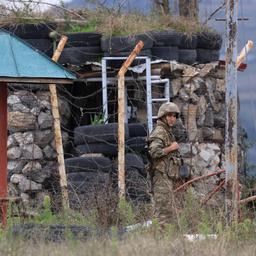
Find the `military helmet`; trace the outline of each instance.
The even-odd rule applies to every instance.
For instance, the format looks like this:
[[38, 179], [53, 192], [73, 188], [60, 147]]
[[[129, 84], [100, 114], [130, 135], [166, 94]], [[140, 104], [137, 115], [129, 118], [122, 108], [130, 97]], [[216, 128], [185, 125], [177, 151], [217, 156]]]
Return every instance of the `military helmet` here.
[[171, 102], [167, 102], [163, 104], [159, 108], [157, 117], [158, 119], [164, 116], [169, 113], [177, 113], [179, 116], [180, 112], [180, 111], [178, 107], [175, 103]]

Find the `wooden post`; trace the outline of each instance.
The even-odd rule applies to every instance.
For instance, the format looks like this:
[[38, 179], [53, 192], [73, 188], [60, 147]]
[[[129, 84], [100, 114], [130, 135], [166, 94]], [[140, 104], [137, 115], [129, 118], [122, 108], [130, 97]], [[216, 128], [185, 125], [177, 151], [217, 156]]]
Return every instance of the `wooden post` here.
[[[0, 83], [0, 153], [1, 151], [0, 158], [0, 198], [4, 200], [7, 196], [7, 84], [5, 83]], [[1, 218], [2, 227], [5, 228], [7, 223], [7, 201], [2, 200], [0, 204]]]
[[141, 41], [139, 41], [132, 52], [123, 64], [121, 68], [118, 73], [118, 182], [119, 194], [119, 198], [125, 197], [125, 125], [124, 127], [125, 121], [125, 77], [124, 79], [125, 73], [126, 73], [128, 68], [141, 50], [145, 44]]
[[237, 138], [237, 125], [238, 121], [237, 116], [237, 70], [236, 64], [237, 58], [237, 26], [238, 0], [226, 0], [226, 28], [227, 32], [226, 51], [226, 94], [225, 98], [226, 102], [226, 114], [225, 137], [225, 172], [226, 176], [225, 180], [226, 194], [226, 204], [225, 204], [227, 219], [227, 225], [234, 221], [237, 222], [238, 220], [238, 202], [237, 198], [238, 184], [238, 164], [237, 151], [238, 147]]
[[[56, 86], [55, 84], [50, 84], [49, 86], [51, 97], [51, 104], [54, 123], [55, 141], [55, 145], [57, 154], [58, 164], [58, 169], [60, 178], [60, 182], [62, 198], [62, 202], [63, 208], [69, 208], [69, 203], [67, 187], [67, 181], [65, 167], [63, 148], [61, 131], [60, 116], [58, 106], [58, 100]], [[66, 43], [68, 38], [66, 36], [62, 36], [60, 41], [56, 49], [52, 58], [53, 61], [57, 62]]]

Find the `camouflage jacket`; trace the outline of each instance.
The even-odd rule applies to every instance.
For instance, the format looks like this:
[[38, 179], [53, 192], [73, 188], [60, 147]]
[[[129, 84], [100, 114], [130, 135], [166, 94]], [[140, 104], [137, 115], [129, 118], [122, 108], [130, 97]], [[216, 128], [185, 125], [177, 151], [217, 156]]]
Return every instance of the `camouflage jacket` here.
[[170, 127], [165, 123], [159, 120], [158, 120], [155, 128], [151, 133], [148, 138], [148, 148], [149, 152], [148, 152], [151, 159], [151, 171], [168, 172], [170, 167], [170, 159], [174, 157], [179, 157], [179, 156], [178, 152], [172, 152], [168, 154], [165, 153], [163, 149], [168, 146], [173, 142], [175, 141], [175, 138], [171, 131]]

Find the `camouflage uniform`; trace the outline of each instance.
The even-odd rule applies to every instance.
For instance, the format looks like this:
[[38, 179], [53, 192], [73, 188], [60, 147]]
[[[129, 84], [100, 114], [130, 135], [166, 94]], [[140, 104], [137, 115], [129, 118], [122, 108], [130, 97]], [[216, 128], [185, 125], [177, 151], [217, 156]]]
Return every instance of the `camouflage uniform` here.
[[[162, 119], [158, 120], [155, 128], [148, 137], [149, 155], [151, 159], [152, 187], [153, 191], [154, 216], [162, 227], [167, 223], [170, 223], [176, 216], [174, 209], [177, 209], [176, 205], [177, 203], [174, 197], [173, 188], [176, 172], [173, 168], [173, 164], [170, 164], [174, 156], [175, 159], [175, 152], [173, 152], [166, 154], [163, 149], [168, 146], [175, 141], [175, 137], [171, 132], [171, 128]], [[161, 117], [164, 115], [158, 115]]]

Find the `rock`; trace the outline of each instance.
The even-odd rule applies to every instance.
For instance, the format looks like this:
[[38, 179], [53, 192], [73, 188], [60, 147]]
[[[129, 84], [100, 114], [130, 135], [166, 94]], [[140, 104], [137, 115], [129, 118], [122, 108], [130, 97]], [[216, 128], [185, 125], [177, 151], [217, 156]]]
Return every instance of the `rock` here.
[[30, 198], [28, 194], [26, 193], [21, 193], [20, 196], [22, 200], [22, 202], [26, 205], [28, 205], [30, 201]]
[[206, 113], [207, 104], [206, 100], [204, 96], [201, 96], [199, 99], [198, 103], [197, 114], [197, 126], [202, 127], [204, 125], [205, 119], [205, 111]]
[[226, 119], [225, 118], [223, 111], [219, 112], [221, 113], [215, 114], [214, 115], [214, 127], [219, 128], [225, 128]]
[[40, 113], [41, 109], [39, 107], [35, 107], [31, 109], [30, 112], [32, 114], [35, 116], [38, 116]]
[[17, 184], [19, 189], [23, 192], [34, 191], [40, 190], [42, 189], [42, 185], [28, 179], [24, 176], [20, 174], [13, 174], [11, 177], [10, 181], [14, 184]]
[[7, 102], [8, 108], [12, 109], [13, 105], [15, 105], [21, 103], [21, 101], [19, 97], [15, 95], [10, 95], [9, 97], [8, 95]]
[[8, 189], [7, 187], [8, 196], [12, 197], [16, 197], [19, 196], [19, 192], [16, 186], [12, 183], [8, 183]]
[[43, 158], [43, 154], [41, 149], [35, 144], [26, 144], [28, 145], [23, 145], [22, 148], [22, 158], [24, 159], [33, 160], [37, 159], [41, 159]]
[[27, 132], [23, 133], [23, 142], [20, 144], [33, 144], [34, 142], [34, 136], [33, 132]]
[[36, 144], [42, 148], [43, 148], [47, 145], [51, 144], [52, 140], [54, 139], [54, 135], [52, 130], [46, 129], [48, 130], [38, 131], [38, 130], [34, 132], [35, 138], [35, 144]]
[[180, 148], [179, 150], [183, 158], [184, 157], [186, 158], [191, 157], [197, 153], [197, 150], [195, 146], [194, 146], [190, 143], [179, 143]]
[[214, 118], [213, 111], [211, 107], [207, 107], [205, 114], [205, 118], [204, 125], [207, 127], [213, 127], [214, 125]]
[[8, 115], [8, 129], [12, 131], [24, 131], [36, 129], [36, 120], [35, 116], [32, 115], [27, 113], [15, 112], [9, 112]]
[[179, 95], [180, 99], [184, 101], [185, 102], [189, 101], [189, 95], [186, 93], [184, 88], [182, 88], [181, 90], [180, 88]]
[[13, 135], [9, 135], [7, 141], [7, 148], [13, 147], [18, 145], [18, 144]]
[[9, 145], [10, 148], [10, 145], [18, 145], [20, 146], [24, 144], [32, 144], [34, 141], [34, 136], [33, 132], [28, 132], [20, 133], [22, 132], [17, 132], [12, 134], [8, 137], [8, 141], [10, 142], [6, 143]]
[[204, 161], [208, 163], [211, 157], [211, 155], [208, 151], [204, 150], [201, 150], [199, 154], [199, 155]]
[[33, 181], [34, 181], [38, 183], [42, 183], [48, 176], [49, 178], [51, 173], [50, 170], [47, 170], [44, 168], [42, 166], [39, 162], [35, 161], [31, 161], [23, 168], [22, 173], [28, 178]]
[[43, 150], [44, 156], [48, 159], [56, 159], [56, 152], [51, 146], [47, 145]]
[[204, 140], [211, 140], [213, 137], [214, 132], [213, 128], [207, 127], [203, 127], [202, 130], [202, 132]]
[[8, 160], [7, 167], [8, 172], [8, 176], [12, 176], [10, 175], [17, 173], [21, 173], [22, 170], [26, 163], [26, 161], [22, 160], [18, 159], [20, 160]]
[[7, 158], [12, 160], [19, 159], [21, 157], [22, 153], [21, 149], [19, 148], [21, 147], [11, 147], [13, 148], [9, 148], [7, 151]]
[[200, 77], [204, 77], [216, 69], [217, 65], [217, 62], [212, 62], [214, 63], [209, 63], [205, 64], [199, 72]]
[[197, 105], [190, 104], [186, 106], [187, 107], [183, 109], [182, 113], [185, 119], [186, 131], [187, 129], [189, 140], [191, 141], [195, 141], [197, 137], [197, 128], [196, 121]]
[[39, 102], [39, 108], [44, 111], [49, 110], [51, 110], [51, 103], [49, 101], [43, 100]]
[[34, 93], [30, 92], [27, 90], [18, 90], [14, 92], [14, 95], [19, 97], [19, 98], [23, 104], [29, 108], [32, 108], [38, 105], [38, 101], [36, 95], [35, 97]]
[[23, 142], [23, 133], [21, 132], [15, 132], [17, 133], [13, 133], [12, 135], [17, 143], [19, 144], [17, 145], [21, 145]]
[[40, 129], [46, 129], [52, 127], [53, 123], [53, 119], [52, 116], [44, 112], [41, 112], [38, 117], [38, 122]]
[[217, 91], [222, 93], [225, 94], [225, 86], [226, 88], [225, 84], [225, 80], [223, 79], [216, 79], [216, 89]]
[[179, 91], [182, 86], [182, 79], [180, 78], [176, 78], [178, 79], [173, 79], [171, 82], [171, 87], [170, 85], [171, 89], [171, 93], [172, 97], [178, 96], [177, 95]]
[[42, 168], [41, 164], [37, 161], [31, 161], [27, 163], [22, 170], [22, 172], [25, 176], [26, 175], [32, 172], [40, 171]]
[[215, 107], [215, 104], [216, 102], [214, 94], [215, 86], [215, 80], [211, 78], [207, 78], [206, 81], [206, 88], [208, 96], [211, 106], [214, 110]]

